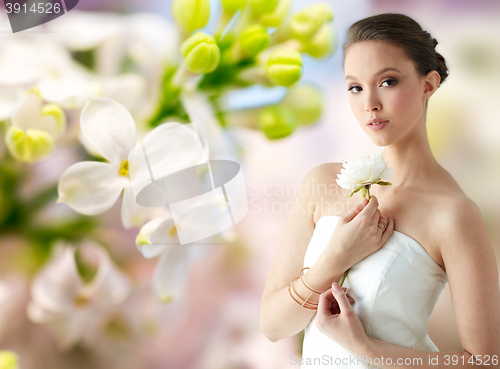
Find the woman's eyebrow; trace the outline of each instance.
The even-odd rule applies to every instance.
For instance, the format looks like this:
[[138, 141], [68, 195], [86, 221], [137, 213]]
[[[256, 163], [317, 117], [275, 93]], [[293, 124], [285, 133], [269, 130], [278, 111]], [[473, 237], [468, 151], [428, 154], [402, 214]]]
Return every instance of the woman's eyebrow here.
[[[375, 77], [376, 77], [388, 71], [395, 71], [400, 73], [402, 72], [393, 67], [386, 67], [377, 72], [374, 76]], [[356, 79], [355, 77], [348, 75], [345, 78], [345, 80], [350, 79]]]

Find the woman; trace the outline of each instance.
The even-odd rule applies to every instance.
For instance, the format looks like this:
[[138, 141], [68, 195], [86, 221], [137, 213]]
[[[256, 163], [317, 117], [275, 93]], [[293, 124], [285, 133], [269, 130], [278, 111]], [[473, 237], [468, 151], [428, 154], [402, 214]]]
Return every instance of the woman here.
[[[426, 134], [426, 109], [428, 100], [448, 75], [444, 58], [435, 51], [436, 41], [411, 18], [400, 14], [381, 14], [358, 21], [350, 27], [344, 51], [344, 72], [351, 109], [362, 128], [375, 144], [384, 147], [383, 156], [393, 170], [390, 186], [371, 186], [375, 195], [351, 207], [349, 195], [334, 184], [343, 163], [329, 163], [318, 166], [307, 174], [302, 184], [308, 191], [300, 191], [289, 219], [263, 294], [261, 309], [261, 331], [274, 342], [305, 330], [302, 357], [291, 357], [291, 364], [301, 363], [306, 368], [402, 367], [435, 368], [451, 365], [455, 368], [476, 367], [481, 362], [490, 367], [499, 367], [500, 343], [500, 293], [494, 252], [479, 207], [468, 198], [454, 179], [434, 158]], [[440, 352], [428, 336], [428, 320], [443, 288], [448, 281], [450, 286], [453, 307], [463, 351]], [[344, 282], [348, 289], [348, 294], [335, 283], [351, 268]], [[325, 185], [336, 190], [326, 193], [312, 187]]]

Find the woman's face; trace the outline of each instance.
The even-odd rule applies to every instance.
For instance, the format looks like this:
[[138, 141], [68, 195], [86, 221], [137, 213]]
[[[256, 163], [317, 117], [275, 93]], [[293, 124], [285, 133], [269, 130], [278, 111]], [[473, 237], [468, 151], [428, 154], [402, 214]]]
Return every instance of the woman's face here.
[[[418, 74], [412, 60], [408, 58], [401, 47], [382, 41], [364, 41], [350, 46], [346, 53], [344, 64], [344, 70], [351, 109], [362, 128], [377, 146], [387, 146], [399, 140], [420, 123], [425, 124], [425, 103], [426, 97], [424, 85], [425, 78]], [[373, 130], [367, 124], [372, 119], [380, 119], [388, 122], [376, 127], [380, 130]]]

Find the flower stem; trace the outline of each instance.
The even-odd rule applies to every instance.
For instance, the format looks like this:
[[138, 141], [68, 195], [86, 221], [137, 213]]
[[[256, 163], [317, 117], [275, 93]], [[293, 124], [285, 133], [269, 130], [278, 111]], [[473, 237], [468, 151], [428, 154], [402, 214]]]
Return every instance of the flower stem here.
[[343, 275], [339, 284], [340, 286], [341, 287], [342, 287], [345, 279], [350, 270], [350, 267]]
[[364, 186], [366, 190], [367, 196], [367, 200], [370, 201], [370, 191], [369, 191], [371, 186], [372, 185], [368, 184]]

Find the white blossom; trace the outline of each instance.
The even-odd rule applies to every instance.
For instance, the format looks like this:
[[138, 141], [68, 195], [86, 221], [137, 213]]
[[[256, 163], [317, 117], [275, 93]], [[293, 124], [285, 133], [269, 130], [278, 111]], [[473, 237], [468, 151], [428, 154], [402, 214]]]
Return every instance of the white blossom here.
[[386, 185], [391, 183], [380, 181], [381, 178], [389, 180], [393, 174], [393, 169], [388, 167], [389, 163], [384, 161], [382, 154], [368, 152], [358, 156], [351, 161], [343, 163], [343, 169], [341, 169], [341, 173], [337, 175], [338, 179], [335, 180], [339, 186], [346, 189], [354, 190], [350, 196], [361, 189], [364, 197], [371, 184], [377, 184]]
[[121, 219], [124, 227], [140, 226], [146, 216], [148, 209], [137, 204], [132, 191], [129, 175], [128, 153], [136, 144], [136, 129], [134, 121], [130, 113], [120, 104], [108, 98], [92, 98], [87, 104], [81, 113], [80, 124], [82, 134], [91, 147], [109, 162], [92, 162], [88, 161], [76, 163], [65, 170], [60, 179], [58, 188], [59, 196], [57, 201], [65, 203], [79, 213], [87, 215], [97, 215], [111, 208], [118, 198], [123, 190], [123, 199], [121, 211]]
[[97, 263], [97, 270], [95, 275], [89, 283], [85, 283], [78, 273], [75, 258], [75, 247], [61, 244], [56, 247], [52, 258], [33, 280], [31, 288], [32, 297], [27, 308], [27, 314], [33, 322], [46, 325], [53, 334], [62, 348], [68, 348], [82, 339], [92, 340], [92, 337], [99, 333], [101, 323], [109, 311], [122, 302], [129, 296], [130, 291], [128, 279], [114, 266], [105, 249], [94, 243], [86, 242], [81, 247], [82, 252], [88, 258], [92, 257]]

